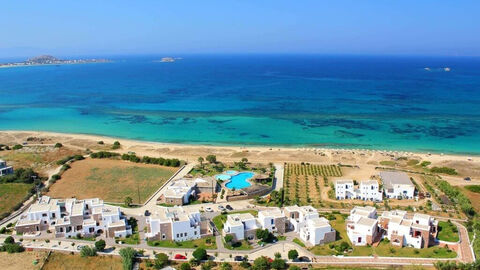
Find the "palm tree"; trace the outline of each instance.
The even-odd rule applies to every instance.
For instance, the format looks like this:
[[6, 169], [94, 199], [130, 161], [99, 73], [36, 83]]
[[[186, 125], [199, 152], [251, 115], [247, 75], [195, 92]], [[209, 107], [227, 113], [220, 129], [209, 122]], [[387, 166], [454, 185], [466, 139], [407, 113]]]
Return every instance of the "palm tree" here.
[[199, 162], [201, 167], [203, 168], [203, 166], [204, 158], [202, 157], [198, 157], [198, 162]]

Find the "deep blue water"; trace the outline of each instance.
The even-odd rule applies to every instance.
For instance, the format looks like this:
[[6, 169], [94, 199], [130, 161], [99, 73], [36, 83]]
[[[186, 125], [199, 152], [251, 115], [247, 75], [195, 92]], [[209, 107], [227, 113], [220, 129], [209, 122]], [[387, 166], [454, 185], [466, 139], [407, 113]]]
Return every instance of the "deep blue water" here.
[[[188, 55], [173, 63], [154, 62], [162, 57], [116, 57], [114, 63], [10, 68], [0, 69], [0, 130], [38, 130], [98, 134], [151, 141], [204, 144], [222, 144], [307, 145], [326, 147], [359, 148], [480, 154], [480, 58], [457, 58], [362, 56], [265, 55]], [[442, 67], [451, 67], [450, 72], [443, 71]]]

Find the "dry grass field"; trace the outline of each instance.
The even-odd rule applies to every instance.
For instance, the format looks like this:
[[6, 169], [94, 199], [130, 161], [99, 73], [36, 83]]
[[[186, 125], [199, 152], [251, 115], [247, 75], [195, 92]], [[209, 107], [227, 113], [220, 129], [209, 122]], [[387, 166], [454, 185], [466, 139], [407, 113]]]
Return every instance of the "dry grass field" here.
[[62, 253], [52, 253], [45, 264], [43, 270], [68, 270], [72, 269], [79, 270], [85, 269], [106, 270], [122, 270], [122, 262], [120, 256], [105, 256], [85, 257], [85, 258], [78, 255], [74, 255]]
[[73, 149], [66, 147], [56, 148], [52, 146], [26, 146], [21, 149], [17, 150], [0, 151], [0, 159], [6, 160], [8, 164], [16, 168], [31, 168], [40, 173], [44, 174], [50, 169], [57, 167], [56, 161], [64, 158], [70, 156], [77, 154], [82, 154], [82, 151]]
[[[30, 252], [17, 253], [9, 254], [5, 252], [0, 252], [0, 269], [5, 270], [20, 270], [18, 269], [27, 270], [35, 270], [39, 269], [44, 258], [46, 257], [47, 253], [42, 251], [34, 251]], [[33, 261], [37, 260], [38, 264], [35, 265]]]
[[102, 159], [86, 159], [72, 163], [70, 169], [63, 174], [61, 179], [51, 186], [48, 195], [57, 198], [66, 198], [75, 197], [80, 199], [97, 197], [109, 202], [114, 202], [123, 203], [127, 196], [131, 197], [134, 203], [142, 203], [172, 176], [178, 168], [166, 167], [157, 165], [141, 164], [118, 160]]
[[338, 177], [342, 176], [341, 168], [335, 165], [322, 165], [300, 164], [293, 164], [287, 163], [285, 166], [284, 178], [285, 204], [289, 204], [308, 205], [306, 204], [319, 205], [321, 202], [321, 189], [328, 186], [328, 177]]
[[30, 190], [31, 190], [32, 186], [31, 184], [15, 183], [6, 183], [4, 184], [0, 184], [0, 215], [7, 212], [11, 211], [13, 207], [24, 199], [28, 195]]

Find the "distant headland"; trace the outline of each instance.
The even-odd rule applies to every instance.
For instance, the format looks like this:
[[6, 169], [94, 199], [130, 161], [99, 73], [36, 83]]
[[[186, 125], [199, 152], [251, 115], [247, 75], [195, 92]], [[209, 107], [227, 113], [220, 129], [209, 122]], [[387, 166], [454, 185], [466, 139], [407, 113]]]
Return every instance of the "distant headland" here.
[[76, 64], [99, 63], [113, 62], [111, 60], [105, 59], [99, 59], [95, 58], [91, 59], [59, 59], [53, 56], [49, 55], [40, 55], [21, 62], [0, 63], [0, 67], [4, 68], [7, 67], [33, 66], [44, 65], [53, 65]]

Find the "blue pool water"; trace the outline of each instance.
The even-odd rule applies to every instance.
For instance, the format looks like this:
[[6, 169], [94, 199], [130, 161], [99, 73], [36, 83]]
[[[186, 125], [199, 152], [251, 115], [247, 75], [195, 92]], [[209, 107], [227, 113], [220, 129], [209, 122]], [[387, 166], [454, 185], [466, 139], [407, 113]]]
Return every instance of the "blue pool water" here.
[[233, 170], [230, 170], [226, 171], [226, 174], [231, 175], [233, 175], [237, 173], [237, 171]]
[[229, 182], [225, 185], [227, 188], [231, 189], [235, 188], [236, 190], [244, 188], [251, 186], [251, 184], [246, 180], [252, 178], [254, 175], [254, 173], [250, 172], [242, 172], [232, 177], [231, 177]]
[[220, 174], [215, 176], [217, 180], [221, 180], [223, 181], [228, 180], [232, 177], [230, 175], [224, 174]]

